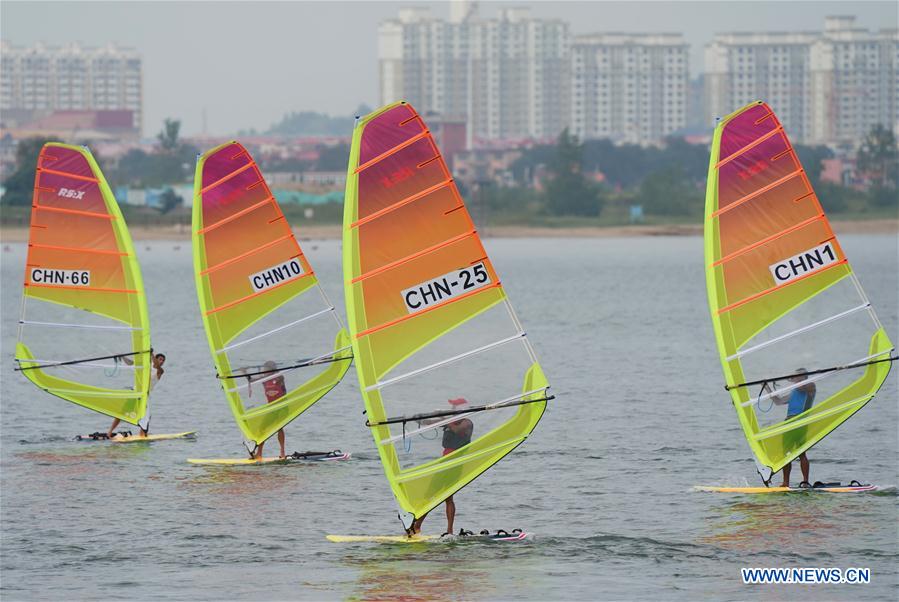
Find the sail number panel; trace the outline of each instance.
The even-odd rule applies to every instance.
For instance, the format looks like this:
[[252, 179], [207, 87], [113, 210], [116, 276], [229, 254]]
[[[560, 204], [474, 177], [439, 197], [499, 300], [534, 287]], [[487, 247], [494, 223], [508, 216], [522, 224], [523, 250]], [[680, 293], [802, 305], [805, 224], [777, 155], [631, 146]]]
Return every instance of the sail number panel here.
[[472, 266], [453, 271], [403, 290], [401, 294], [408, 313], [412, 314], [452, 298], [483, 287], [491, 283], [489, 275], [482, 261]]
[[31, 269], [29, 276], [31, 282], [37, 284], [50, 284], [64, 286], [86, 286], [90, 285], [90, 270], [72, 270], [52, 269], [40, 268], [36, 267]]
[[250, 281], [254, 292], [259, 292], [280, 284], [284, 282], [298, 278], [304, 274], [300, 261], [296, 258], [291, 259], [275, 266], [269, 267], [248, 277]]
[[814, 248], [799, 253], [769, 266], [771, 272], [777, 285], [780, 285], [838, 262], [839, 259], [832, 242], [829, 241]]

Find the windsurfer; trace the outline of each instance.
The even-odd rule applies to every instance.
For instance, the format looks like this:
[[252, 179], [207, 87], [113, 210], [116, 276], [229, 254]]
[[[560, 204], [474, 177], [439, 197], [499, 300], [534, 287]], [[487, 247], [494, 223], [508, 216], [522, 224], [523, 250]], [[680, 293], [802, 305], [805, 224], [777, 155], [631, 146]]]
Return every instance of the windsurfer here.
[[[473, 422], [467, 418], [461, 418], [442, 426], [443, 432], [442, 442], [443, 450], [442, 455], [445, 456], [469, 444], [473, 433]], [[447, 524], [445, 535], [453, 533], [454, 520], [456, 508], [452, 494], [445, 501]], [[456, 410], [464, 410], [468, 403], [464, 398], [448, 399], [449, 404]], [[416, 534], [420, 533], [422, 524], [428, 513], [414, 521], [411, 533]], [[443, 418], [438, 418], [422, 420], [421, 424], [433, 424], [439, 422]]]
[[[267, 403], [271, 403], [285, 396], [287, 392], [284, 377], [280, 374], [273, 378], [269, 375], [278, 371], [277, 364], [270, 360], [265, 362], [263, 366], [264, 370], [256, 379], [250, 378], [250, 383], [254, 380], [263, 380], [263, 386], [267, 401]], [[284, 429], [280, 429], [277, 434], [280, 450], [279, 458], [283, 459], [286, 458]], [[253, 455], [254, 459], [261, 459], [263, 456], [263, 451], [265, 440], [257, 445]], [[248, 395], [252, 394], [251, 386], [248, 390]]]
[[[161, 353], [153, 354], [152, 348], [150, 352], [152, 359], [152, 367], [150, 373], [150, 383], [149, 387], [151, 391], [162, 377], [165, 371], [163, 367], [166, 360], [165, 354]], [[116, 437], [115, 430], [120, 423], [119, 417], [114, 419], [107, 433], [107, 438], [112, 438]], [[128, 365], [133, 365], [133, 361], [128, 355], [115, 358], [116, 364], [119, 360]], [[148, 433], [144, 427], [138, 424], [140, 437], [146, 437]]]
[[[813, 382], [809, 382], [792, 390], [789, 395], [775, 395], [771, 398], [776, 405], [787, 405], [786, 421], [788, 421], [808, 410], [813, 406], [816, 391], [816, 387]], [[792, 450], [804, 444], [807, 427], [799, 426], [783, 434], [783, 447], [786, 452]], [[810, 464], [805, 452], [799, 455], [800, 466], [804, 483], [809, 484]], [[800, 383], [807, 380], [807, 369], [799, 368], [793, 376], [789, 379], [791, 383]], [[791, 462], [782, 467], [783, 481], [780, 487], [790, 487]], [[763, 387], [763, 391], [769, 390], [767, 382]]]

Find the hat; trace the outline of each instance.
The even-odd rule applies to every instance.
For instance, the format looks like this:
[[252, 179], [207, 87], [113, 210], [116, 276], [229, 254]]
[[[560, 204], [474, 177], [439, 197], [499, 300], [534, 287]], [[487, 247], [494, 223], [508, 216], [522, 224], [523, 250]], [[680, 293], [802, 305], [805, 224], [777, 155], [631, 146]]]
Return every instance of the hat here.
[[807, 379], [808, 369], [800, 367], [796, 369], [795, 373], [788, 378], [793, 379], [799, 381], [803, 381]]
[[469, 402], [464, 398], [457, 398], [455, 399], [449, 399], [448, 402], [450, 404], [457, 407], [460, 406], [467, 404]]

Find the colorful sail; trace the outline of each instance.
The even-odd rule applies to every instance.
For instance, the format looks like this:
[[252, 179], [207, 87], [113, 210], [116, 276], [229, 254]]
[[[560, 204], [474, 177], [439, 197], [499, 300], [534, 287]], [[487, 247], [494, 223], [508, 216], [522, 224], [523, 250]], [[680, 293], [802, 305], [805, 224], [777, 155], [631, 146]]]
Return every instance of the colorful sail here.
[[[388, 479], [401, 510], [400, 517], [406, 528], [504, 457], [528, 437], [545, 410], [549, 386], [528, 339], [511, 306], [442, 156], [422, 119], [409, 104], [402, 102], [381, 108], [357, 122], [352, 142], [346, 191], [343, 245], [347, 313], [357, 370], [368, 419]], [[458, 424], [468, 424], [467, 437], [448, 434]]]
[[709, 304], [726, 382], [746, 437], [764, 480], [821, 440], [871, 400], [886, 378], [894, 359], [893, 346], [851, 268], [780, 122], [766, 104], [757, 101], [720, 120], [714, 134], [707, 186], [705, 225], [705, 255]]
[[318, 280], [255, 162], [246, 149], [237, 142], [229, 142], [200, 155], [196, 168], [193, 213], [193, 243], [196, 283], [200, 307], [216, 371], [237, 423], [246, 439], [259, 445], [318, 401], [342, 379], [352, 360], [349, 337], [334, 309], [319, 285]]
[[145, 294], [141, 274], [129, 232], [115, 199], [97, 163], [86, 148], [48, 142], [38, 156], [16, 355], [17, 368], [38, 387], [55, 396], [136, 425], [146, 415], [150, 378], [150, 335]]

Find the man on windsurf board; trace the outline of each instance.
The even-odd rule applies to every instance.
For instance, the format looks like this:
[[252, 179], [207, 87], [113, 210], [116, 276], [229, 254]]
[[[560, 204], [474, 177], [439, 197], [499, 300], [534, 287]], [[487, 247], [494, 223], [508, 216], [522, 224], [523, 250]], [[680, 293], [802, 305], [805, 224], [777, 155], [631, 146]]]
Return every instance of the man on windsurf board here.
[[[471, 442], [473, 431], [473, 422], [467, 418], [461, 418], [443, 426], [442, 444], [443, 448], [442, 456], [445, 456], [463, 447]], [[445, 501], [447, 522], [445, 535], [453, 533], [454, 521], [456, 509], [453, 497], [451, 494]], [[468, 402], [465, 398], [448, 399], [449, 404], [456, 410], [463, 410]], [[420, 534], [422, 524], [427, 514], [414, 521], [411, 533]], [[432, 424], [438, 422], [440, 418], [422, 420], [421, 424]]]
[[[266, 397], [268, 403], [272, 403], [285, 396], [287, 392], [285, 381], [283, 375], [279, 375], [273, 378], [268, 375], [277, 371], [277, 365], [274, 361], [268, 360], [263, 366], [264, 372], [259, 378], [255, 379], [249, 378], [250, 384], [254, 380], [263, 380], [263, 387]], [[278, 441], [280, 446], [280, 459], [286, 459], [285, 442], [285, 434], [283, 429], [280, 429], [277, 434]], [[253, 455], [254, 460], [263, 458], [263, 452], [265, 440], [257, 445]], [[253, 389], [249, 388], [248, 395], [251, 395]]]
[[[786, 421], [788, 421], [808, 410], [813, 406], [816, 390], [816, 386], [812, 381], [792, 390], [789, 395], [774, 395], [772, 399], [776, 405], [787, 405]], [[793, 449], [805, 440], [806, 427], [801, 425], [783, 434], [783, 449], [788, 450]], [[805, 452], [799, 455], [800, 466], [804, 483], [810, 484], [810, 464]], [[780, 487], [790, 487], [790, 479], [792, 462], [785, 464], [782, 470], [783, 476], [783, 481]], [[807, 379], [807, 369], [799, 368], [789, 380], [793, 383], [800, 383]], [[763, 392], [770, 391], [768, 383], [764, 383]]]
[[[165, 363], [166, 358], [165, 354], [161, 353], [154, 354], [151, 348], [152, 365], [150, 373], [150, 390], [152, 390], [162, 377], [165, 371], [163, 367]], [[107, 438], [110, 439], [117, 437], [115, 430], [120, 423], [119, 417], [114, 419], [107, 433]], [[133, 360], [127, 356], [123, 356], [115, 359], [116, 364], [121, 359], [126, 365], [133, 365]], [[148, 433], [145, 428], [138, 424], [139, 432], [139, 437], [146, 437]], [[149, 425], [149, 419], [146, 424]]]

